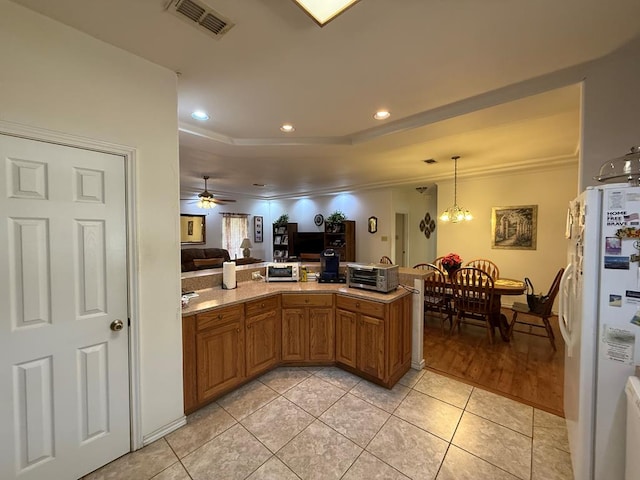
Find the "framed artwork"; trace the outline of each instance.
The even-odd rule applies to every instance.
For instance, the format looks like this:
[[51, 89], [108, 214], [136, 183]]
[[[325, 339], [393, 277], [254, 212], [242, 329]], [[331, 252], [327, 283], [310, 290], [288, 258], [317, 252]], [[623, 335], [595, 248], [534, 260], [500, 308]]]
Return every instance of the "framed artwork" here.
[[536, 250], [537, 228], [537, 205], [528, 205], [524, 206], [492, 207], [491, 237], [491, 247], [497, 249]]
[[254, 216], [254, 243], [259, 243], [263, 242], [263, 217], [261, 216]]
[[204, 215], [181, 214], [180, 219], [180, 226], [181, 244], [206, 244], [206, 216]]
[[368, 218], [368, 232], [371, 233], [376, 233], [378, 228], [378, 221], [377, 217], [373, 216], [372, 216]]

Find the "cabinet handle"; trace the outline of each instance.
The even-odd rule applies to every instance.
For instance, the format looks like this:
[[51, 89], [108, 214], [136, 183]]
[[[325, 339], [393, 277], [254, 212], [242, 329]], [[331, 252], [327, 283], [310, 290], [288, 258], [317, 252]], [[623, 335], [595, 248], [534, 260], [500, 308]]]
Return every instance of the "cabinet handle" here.
[[218, 319], [222, 319], [223, 317], [223, 315], [222, 314], [218, 314], [217, 317]]
[[240, 333], [240, 328], [237, 328], [236, 331], [238, 333]]
[[252, 325], [250, 324], [248, 324], [247, 327], [247, 329], [251, 329]]
[[261, 303], [261, 308], [264, 308], [265, 306], [265, 304], [263, 303]]
[[305, 303], [309, 303], [309, 299], [305, 299]]
[[358, 302], [356, 302], [356, 307], [359, 308], [360, 308], [360, 303]]

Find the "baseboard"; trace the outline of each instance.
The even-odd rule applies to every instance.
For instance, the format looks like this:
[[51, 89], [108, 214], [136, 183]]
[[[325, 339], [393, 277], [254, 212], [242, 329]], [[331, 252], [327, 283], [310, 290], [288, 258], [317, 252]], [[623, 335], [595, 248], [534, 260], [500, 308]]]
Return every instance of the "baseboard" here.
[[416, 363], [412, 362], [411, 364], [411, 368], [417, 370], [423, 370], [426, 364], [424, 359], [420, 360], [422, 361]]
[[143, 446], [146, 446], [152, 443], [170, 433], [185, 425], [186, 425], [186, 416], [183, 416], [166, 425], [143, 437]]

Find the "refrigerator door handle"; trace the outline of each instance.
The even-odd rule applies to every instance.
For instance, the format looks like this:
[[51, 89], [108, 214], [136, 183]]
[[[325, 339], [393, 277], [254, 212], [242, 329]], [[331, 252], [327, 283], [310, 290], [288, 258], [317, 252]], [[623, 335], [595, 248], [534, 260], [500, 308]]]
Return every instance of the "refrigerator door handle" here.
[[571, 320], [570, 317], [570, 313], [568, 310], [570, 291], [570, 284], [573, 272], [573, 264], [569, 262], [561, 278], [559, 288], [560, 292], [558, 308], [558, 315], [560, 331], [564, 340], [566, 347], [566, 351], [567, 357], [572, 357], [572, 342], [569, 325]]

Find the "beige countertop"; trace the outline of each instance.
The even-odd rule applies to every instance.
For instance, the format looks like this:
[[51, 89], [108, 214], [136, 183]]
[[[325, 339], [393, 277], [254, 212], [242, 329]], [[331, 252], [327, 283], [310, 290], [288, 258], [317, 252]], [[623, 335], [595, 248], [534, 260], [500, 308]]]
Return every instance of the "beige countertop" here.
[[258, 281], [252, 281], [239, 282], [237, 288], [228, 290], [219, 287], [209, 288], [195, 291], [199, 296], [191, 298], [188, 305], [182, 309], [182, 315], [186, 316], [206, 311], [217, 307], [231, 305], [244, 302], [279, 293], [337, 293], [367, 300], [371, 300], [384, 303], [390, 303], [410, 293], [406, 288], [399, 287], [394, 291], [387, 293], [381, 293], [360, 289], [348, 287], [344, 284], [319, 283], [314, 281], [304, 282], [266, 282], [262, 280]]

